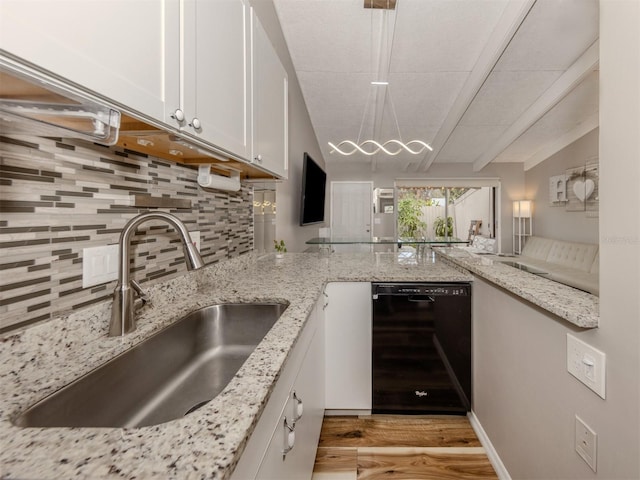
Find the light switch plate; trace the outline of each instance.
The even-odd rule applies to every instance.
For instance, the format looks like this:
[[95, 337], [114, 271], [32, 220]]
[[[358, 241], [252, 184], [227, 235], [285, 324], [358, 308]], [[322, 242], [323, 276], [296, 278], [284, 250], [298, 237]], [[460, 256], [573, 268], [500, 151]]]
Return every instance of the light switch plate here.
[[567, 370], [574, 376], [601, 397], [606, 399], [606, 357], [605, 353], [591, 346], [568, 333], [567, 336]]
[[109, 282], [118, 278], [118, 260], [119, 246], [115, 243], [114, 245], [102, 246], [83, 249], [83, 288], [87, 288], [96, 285]]

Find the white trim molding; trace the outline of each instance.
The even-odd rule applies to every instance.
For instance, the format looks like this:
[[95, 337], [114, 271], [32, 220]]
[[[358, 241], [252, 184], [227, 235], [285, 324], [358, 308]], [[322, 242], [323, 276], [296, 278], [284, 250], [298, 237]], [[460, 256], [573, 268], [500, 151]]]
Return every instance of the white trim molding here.
[[500, 480], [512, 480], [505, 466], [499, 456], [496, 450], [492, 444], [488, 436], [481, 425], [474, 411], [472, 409], [467, 415], [472, 427], [479, 439], [499, 479]]

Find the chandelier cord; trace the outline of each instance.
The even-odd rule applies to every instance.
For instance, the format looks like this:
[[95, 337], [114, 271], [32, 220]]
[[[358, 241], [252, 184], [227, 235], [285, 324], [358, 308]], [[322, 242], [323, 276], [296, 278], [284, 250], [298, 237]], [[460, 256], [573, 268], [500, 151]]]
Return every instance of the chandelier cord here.
[[[376, 97], [375, 103], [382, 109], [378, 116], [375, 105], [372, 112], [373, 122], [373, 129], [372, 134], [379, 135], [383, 129], [382, 122], [388, 101], [398, 139], [394, 139], [381, 143], [375, 140], [369, 140], [361, 141], [363, 136], [365, 121], [369, 112], [369, 104], [373, 102], [373, 88], [369, 88], [356, 143], [350, 140], [344, 140], [336, 145], [331, 142], [327, 143], [332, 149], [330, 153], [336, 152], [346, 156], [359, 152], [367, 156], [372, 156], [379, 152], [392, 156], [398, 155], [403, 151], [417, 156], [426, 150], [433, 151], [432, 146], [420, 140], [414, 140], [404, 143], [402, 137], [396, 110], [391, 93], [389, 81], [393, 46], [397, 32], [398, 8], [398, 2], [396, 3], [393, 21], [393, 32], [389, 33], [390, 23], [389, 19], [390, 5], [390, 0], [387, 0], [387, 8], [382, 11], [380, 26], [380, 38], [377, 55], [377, 77], [374, 71], [374, 37], [373, 33], [374, 19], [374, 0], [370, 0], [371, 13], [370, 18], [371, 54], [370, 61], [371, 75], [374, 79], [370, 84], [384, 85], [386, 89], [382, 92], [375, 90], [379, 94], [384, 95], [380, 106], [380, 97]], [[370, 152], [362, 147], [373, 144], [374, 150]], [[387, 145], [394, 145], [399, 147], [395, 150], [390, 150]], [[352, 146], [351, 150], [341, 149], [344, 145]], [[418, 149], [410, 148], [414, 145], [420, 145]], [[383, 72], [385, 78], [378, 78]], [[385, 52], [385, 60], [381, 59]], [[381, 65], [384, 60], [386, 65]]]

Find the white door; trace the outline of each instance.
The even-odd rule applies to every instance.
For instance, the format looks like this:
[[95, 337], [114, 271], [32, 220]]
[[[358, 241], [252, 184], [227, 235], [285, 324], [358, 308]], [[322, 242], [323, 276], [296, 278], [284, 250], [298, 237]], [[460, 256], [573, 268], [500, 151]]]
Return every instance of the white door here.
[[373, 188], [373, 182], [331, 182], [331, 234], [334, 239], [344, 239], [367, 240], [372, 238], [372, 228], [373, 202], [372, 198]]

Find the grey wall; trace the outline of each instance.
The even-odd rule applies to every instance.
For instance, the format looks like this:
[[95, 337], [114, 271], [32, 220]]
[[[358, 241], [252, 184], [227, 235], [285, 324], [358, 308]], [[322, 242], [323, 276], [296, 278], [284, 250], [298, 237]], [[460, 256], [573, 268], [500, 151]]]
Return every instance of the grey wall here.
[[[285, 240], [289, 252], [300, 252], [306, 249], [305, 241], [318, 235], [318, 227], [323, 225], [299, 227], [299, 211], [303, 153], [308, 152], [319, 165], [324, 165], [324, 160], [320, 151], [296, 75], [272, 0], [251, 0], [251, 4], [255, 10], [288, 73], [289, 93], [289, 170], [288, 179], [277, 184], [276, 191], [277, 212], [276, 217], [276, 238]], [[325, 216], [328, 220], [328, 211]]]
[[[480, 172], [474, 172], [471, 164], [460, 163], [446, 164], [434, 163], [426, 174], [414, 174], [410, 173], [382, 171], [372, 172], [369, 165], [363, 164], [350, 165], [346, 163], [330, 162], [327, 167], [328, 175], [328, 182], [335, 181], [374, 181], [374, 187], [393, 187], [396, 178], [423, 178], [427, 179], [450, 178], [499, 178], [501, 182], [502, 195], [500, 207], [500, 221], [498, 234], [501, 238], [503, 252], [510, 252], [512, 248], [512, 201], [524, 198], [525, 180], [523, 164], [507, 163], [490, 164]], [[328, 213], [330, 207], [328, 199], [326, 207]]]
[[598, 217], [591, 217], [585, 212], [570, 212], [563, 206], [554, 206], [549, 203], [549, 177], [564, 174], [567, 168], [584, 166], [587, 160], [597, 161], [599, 129], [596, 129], [525, 173], [526, 199], [534, 200], [534, 207], [533, 222], [535, 235], [564, 240], [598, 244], [599, 221]]
[[[580, 330], [482, 281], [474, 282], [474, 410], [512, 477], [519, 479], [640, 479], [640, 315], [640, 227], [640, 144], [638, 134], [640, 130], [640, 3], [635, 0], [605, 1], [600, 2], [600, 243], [600, 328]], [[577, 337], [606, 353], [606, 399], [602, 399], [566, 372], [566, 332], [573, 332]], [[574, 417], [577, 413], [597, 434], [597, 473], [592, 472], [574, 450]]]

